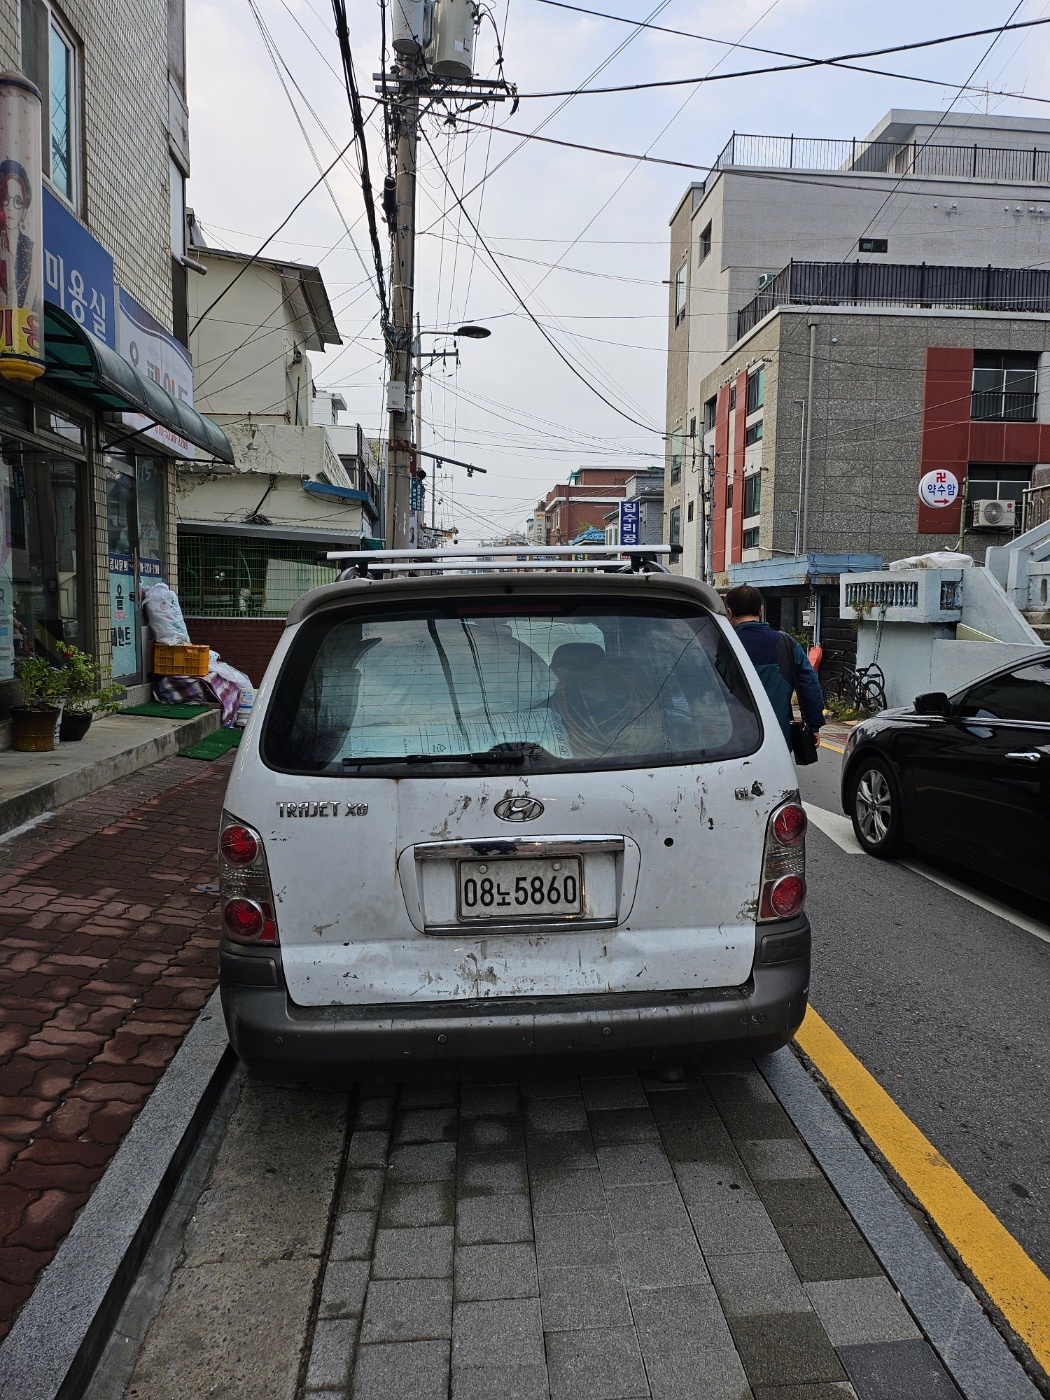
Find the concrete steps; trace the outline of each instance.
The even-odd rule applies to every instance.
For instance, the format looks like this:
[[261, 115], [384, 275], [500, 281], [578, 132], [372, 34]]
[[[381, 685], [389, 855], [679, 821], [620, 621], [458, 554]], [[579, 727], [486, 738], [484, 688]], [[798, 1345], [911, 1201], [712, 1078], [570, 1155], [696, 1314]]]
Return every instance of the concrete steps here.
[[1043, 644], [1050, 646], [1050, 610], [1033, 610], [1025, 611], [1023, 615], [1036, 632]]

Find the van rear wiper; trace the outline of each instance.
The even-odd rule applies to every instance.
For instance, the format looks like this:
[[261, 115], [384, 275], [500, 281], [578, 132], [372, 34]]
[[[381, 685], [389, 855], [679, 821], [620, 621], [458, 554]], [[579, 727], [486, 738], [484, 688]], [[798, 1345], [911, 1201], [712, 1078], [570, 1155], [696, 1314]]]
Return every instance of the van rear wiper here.
[[384, 763], [397, 764], [422, 764], [452, 762], [468, 762], [483, 765], [522, 766], [528, 758], [547, 753], [542, 745], [529, 742], [503, 742], [483, 751], [443, 753], [417, 753], [405, 755], [345, 757], [341, 760], [343, 765], [374, 764]]

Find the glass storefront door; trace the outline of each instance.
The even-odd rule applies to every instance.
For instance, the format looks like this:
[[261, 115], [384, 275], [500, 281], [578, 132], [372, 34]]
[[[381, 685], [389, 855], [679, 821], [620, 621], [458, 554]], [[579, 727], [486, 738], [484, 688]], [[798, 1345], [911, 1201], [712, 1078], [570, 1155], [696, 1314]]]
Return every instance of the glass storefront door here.
[[140, 654], [140, 632], [137, 614], [136, 546], [137, 530], [134, 466], [124, 457], [111, 452], [105, 458], [107, 508], [108, 554], [112, 659], [112, 673], [115, 679], [138, 678], [141, 669]]
[[0, 443], [0, 681], [12, 678], [16, 659], [36, 652], [61, 665], [59, 649], [62, 644], [85, 645], [83, 584], [78, 574], [82, 558], [78, 525], [80, 517], [81, 467], [74, 461], [52, 453], [29, 448], [13, 438], [1, 438]]

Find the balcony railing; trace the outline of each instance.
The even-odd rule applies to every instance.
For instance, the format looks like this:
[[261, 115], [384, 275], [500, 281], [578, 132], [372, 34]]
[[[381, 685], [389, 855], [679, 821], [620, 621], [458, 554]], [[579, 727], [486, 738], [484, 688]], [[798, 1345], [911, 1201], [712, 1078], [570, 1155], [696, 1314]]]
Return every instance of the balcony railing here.
[[1023, 493], [1023, 521], [1022, 530], [1026, 531], [1050, 520], [1050, 483], [1026, 489]]
[[971, 396], [971, 419], [975, 421], [1019, 421], [1036, 422], [1037, 394], [1032, 392], [998, 391], [976, 391]]
[[881, 581], [848, 582], [845, 586], [846, 607], [861, 611], [894, 607], [914, 608], [918, 606], [918, 581], [897, 581]]
[[1050, 148], [999, 148], [975, 144], [926, 144], [921, 142], [873, 141], [734, 133], [716, 161], [709, 182], [720, 169], [742, 167], [839, 172], [858, 171], [906, 176], [963, 178], [1014, 183], [1050, 184]]
[[811, 305], [873, 305], [1017, 312], [1050, 312], [1050, 273], [1049, 269], [880, 264], [860, 262], [792, 262], [767, 283], [737, 315], [737, 338], [744, 336], [777, 306], [788, 304]]

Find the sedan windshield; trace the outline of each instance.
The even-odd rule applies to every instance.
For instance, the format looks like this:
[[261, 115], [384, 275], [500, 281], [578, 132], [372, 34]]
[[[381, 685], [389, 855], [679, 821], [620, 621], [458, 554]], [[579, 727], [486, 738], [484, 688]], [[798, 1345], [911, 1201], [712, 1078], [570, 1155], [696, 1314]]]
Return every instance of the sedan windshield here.
[[374, 776], [387, 765], [398, 772], [497, 769], [540, 771], [700, 762], [749, 753], [759, 746], [760, 729], [749, 692], [726, 640], [709, 614], [677, 606], [626, 604], [620, 599], [579, 605], [518, 602], [497, 612], [468, 605], [420, 611], [326, 613], [305, 621], [283, 668], [264, 733], [263, 756], [272, 767], [353, 776], [359, 771]]

